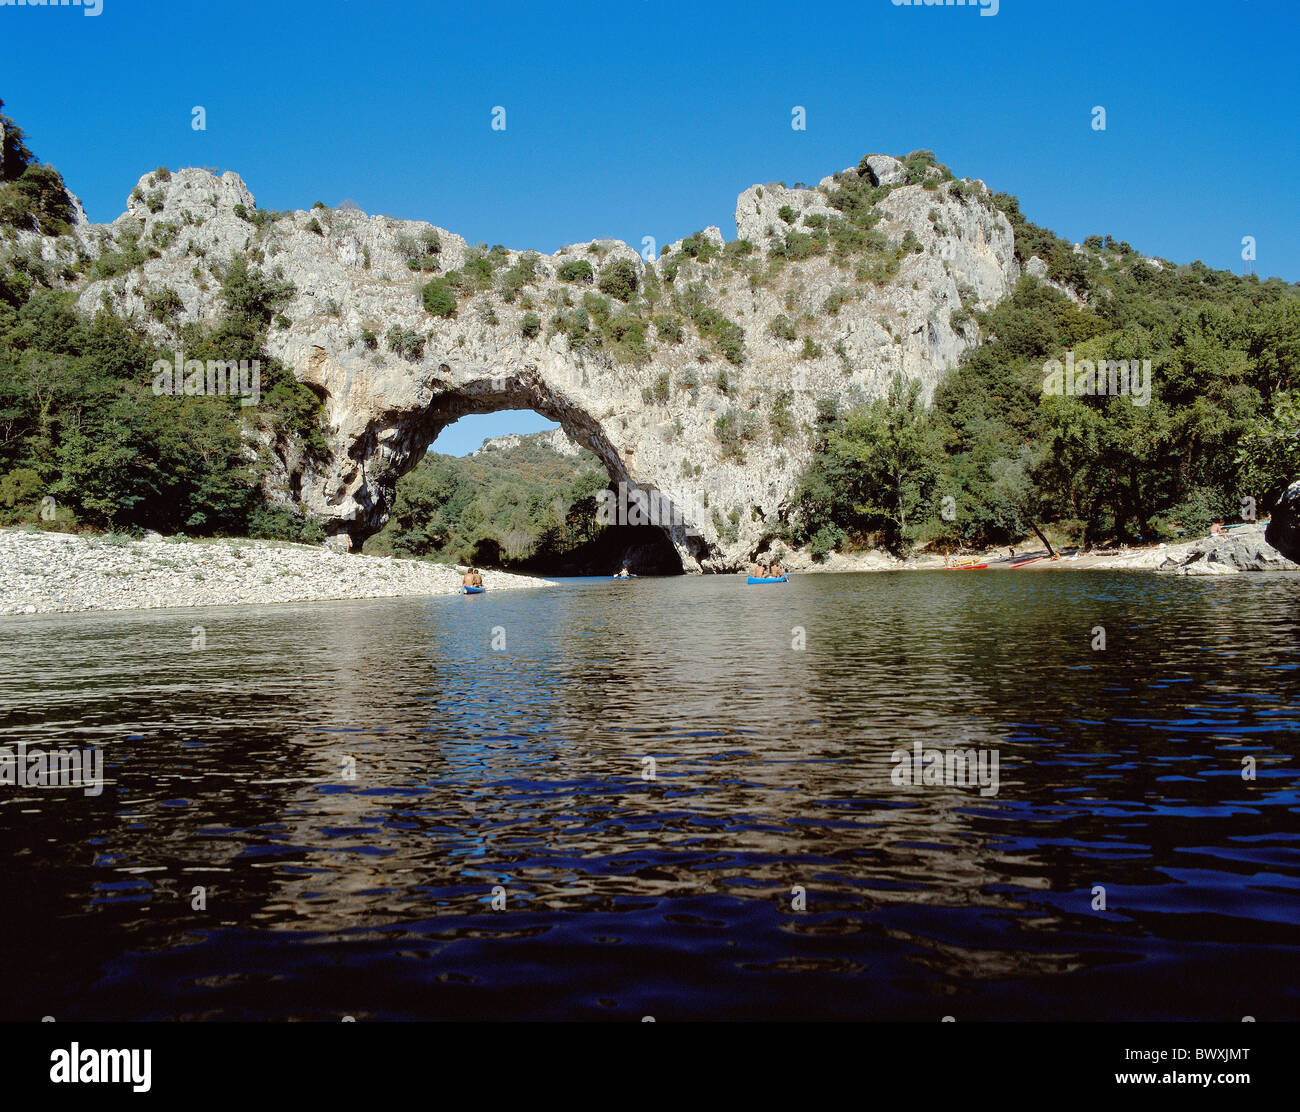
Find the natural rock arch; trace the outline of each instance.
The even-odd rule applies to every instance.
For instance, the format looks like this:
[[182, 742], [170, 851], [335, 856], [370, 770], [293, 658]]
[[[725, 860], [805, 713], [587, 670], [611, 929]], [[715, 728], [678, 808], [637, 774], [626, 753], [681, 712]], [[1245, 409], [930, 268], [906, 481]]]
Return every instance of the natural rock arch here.
[[[122, 216], [109, 227], [77, 223], [72, 239], [92, 259], [120, 234], [157, 247], [126, 275], [86, 283], [77, 303], [89, 315], [103, 303], [141, 323], [161, 345], [179, 345], [183, 325], [213, 321], [224, 312], [216, 264], [242, 254], [294, 287], [265, 346], [321, 397], [331, 458], [312, 461], [296, 443], [266, 443], [273, 468], [264, 483], [272, 497], [300, 503], [333, 533], [361, 541], [384, 524], [399, 476], [416, 464], [439, 430], [458, 416], [524, 406], [550, 417], [601, 458], [614, 481], [663, 494], [684, 520], [668, 532], [688, 572], [737, 569], [782, 530], [803, 468], [814, 448], [819, 401], [853, 405], [884, 395], [895, 373], [921, 380], [927, 396], [977, 337], [959, 322], [1007, 296], [1020, 275], [1011, 225], [981, 182], [952, 193], [934, 165], [925, 170], [927, 190], [896, 159], [872, 154], [865, 177], [889, 189], [873, 203], [873, 234], [892, 256], [889, 271], [858, 271], [827, 251], [788, 259], [787, 235], [837, 219], [835, 191], [859, 175], [852, 167], [810, 189], [755, 185], [741, 194], [734, 212], [739, 239], [728, 244], [716, 227], [670, 244], [654, 266], [623, 242], [602, 239], [545, 254], [473, 247], [447, 229], [340, 208], [256, 216], [254, 198], [238, 175], [191, 169], [142, 177]], [[644, 332], [639, 346], [573, 343], [555, 318], [580, 310], [599, 285], [572, 279], [576, 260], [601, 278], [613, 263], [638, 275], [637, 305], [604, 298], [605, 311], [637, 317]], [[489, 262], [487, 282], [462, 283], [452, 317], [431, 316], [420, 297], [426, 279]], [[166, 289], [184, 306], [169, 322], [151, 318], [148, 295]], [[529, 274], [509, 288], [500, 279], [527, 259]], [[654, 331], [661, 316], [675, 320], [676, 330]]]
[[[416, 467], [440, 432], [463, 416], [510, 410], [529, 409], [558, 423], [570, 440], [596, 453], [613, 482], [632, 492], [644, 492], [661, 526], [686, 566], [697, 568], [709, 557], [709, 547], [689, 507], [630, 468], [627, 459], [637, 450], [607, 434], [608, 420], [598, 418], [580, 395], [584, 368], [572, 366], [568, 392], [557, 380], [565, 362], [552, 360], [549, 378], [537, 363], [455, 372], [447, 362], [413, 366], [405, 389], [388, 390], [389, 397], [428, 398], [409, 407], [398, 404], [366, 416], [364, 427], [344, 430], [349, 443], [346, 455], [299, 487], [299, 497], [307, 507], [324, 518], [328, 533], [347, 536], [353, 549], [382, 527], [390, 514], [397, 478]], [[329, 407], [338, 371], [323, 348], [310, 347], [298, 377], [315, 389]], [[323, 494], [323, 504], [315, 504], [316, 495]]]

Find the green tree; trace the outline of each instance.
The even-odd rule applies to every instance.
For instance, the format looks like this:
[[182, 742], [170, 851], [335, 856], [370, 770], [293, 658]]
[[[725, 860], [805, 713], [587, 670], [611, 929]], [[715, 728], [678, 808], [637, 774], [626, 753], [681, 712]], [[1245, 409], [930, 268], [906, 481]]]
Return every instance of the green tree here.
[[843, 421], [833, 424], [803, 479], [799, 497], [804, 537], [812, 538], [829, 525], [848, 535], [881, 532], [888, 547], [897, 550], [910, 545], [921, 509], [928, 503], [940, 472], [941, 451], [921, 395], [921, 382], [896, 375], [886, 396], [851, 412]]
[[562, 281], [572, 283], [592, 283], [594, 276], [594, 272], [590, 263], [584, 259], [571, 260], [561, 264], [557, 269], [557, 277]]
[[638, 290], [639, 279], [636, 267], [627, 259], [618, 259], [604, 268], [601, 273], [598, 287], [602, 292], [623, 302], [629, 302]]
[[1015, 526], [1015, 534], [1022, 535], [1026, 528], [1033, 531], [1051, 554], [1056, 552], [1038, 524], [1045, 514], [1043, 497], [1035, 480], [1035, 473], [1042, 460], [1042, 453], [1026, 447], [1013, 458], [1001, 457], [993, 462], [989, 469], [992, 480], [990, 495], [1010, 510]]
[[1241, 488], [1244, 493], [1256, 498], [1261, 507], [1272, 506], [1289, 485], [1300, 477], [1300, 391], [1284, 391], [1275, 395], [1270, 416], [1250, 428], [1241, 438], [1236, 460], [1241, 469]]
[[[16, 180], [35, 160], [35, 156], [26, 145], [25, 136], [22, 129], [10, 118], [0, 113], [0, 181], [8, 182]], [[0, 98], [0, 109], [4, 108], [4, 101]]]

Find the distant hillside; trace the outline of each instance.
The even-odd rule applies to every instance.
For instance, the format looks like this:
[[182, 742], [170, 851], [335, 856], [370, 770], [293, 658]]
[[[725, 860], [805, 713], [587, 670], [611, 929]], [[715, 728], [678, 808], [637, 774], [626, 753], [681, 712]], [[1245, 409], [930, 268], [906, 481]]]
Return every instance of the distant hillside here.
[[461, 458], [429, 452], [416, 468], [399, 480], [393, 514], [384, 529], [366, 544], [366, 552], [419, 556], [486, 565], [520, 564], [536, 557], [560, 556], [597, 536], [595, 492], [605, 488], [609, 479], [596, 455], [572, 444], [558, 430], [525, 435], [515, 434], [488, 440], [472, 454]]
[[494, 438], [485, 439], [481, 447], [469, 455], [475, 456], [508, 450], [526, 448], [530, 445], [540, 446], [556, 454], [566, 457], [576, 459], [580, 456], [585, 457], [590, 461], [599, 464], [598, 457], [573, 442], [562, 429], [557, 429], [531, 434], [521, 434], [513, 433]]

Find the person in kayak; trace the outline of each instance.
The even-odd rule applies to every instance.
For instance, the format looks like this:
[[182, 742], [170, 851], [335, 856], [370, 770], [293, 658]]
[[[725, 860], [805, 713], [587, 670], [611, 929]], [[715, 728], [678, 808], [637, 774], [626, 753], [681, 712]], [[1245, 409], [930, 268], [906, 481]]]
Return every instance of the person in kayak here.
[[475, 572], [473, 567], [467, 567], [462, 577], [462, 586], [475, 586]]
[[764, 578], [768, 577], [768, 567], [760, 562], [755, 564], [752, 573], [752, 578]]
[[775, 578], [780, 578], [785, 574], [779, 562], [774, 561], [770, 569], [770, 577]]

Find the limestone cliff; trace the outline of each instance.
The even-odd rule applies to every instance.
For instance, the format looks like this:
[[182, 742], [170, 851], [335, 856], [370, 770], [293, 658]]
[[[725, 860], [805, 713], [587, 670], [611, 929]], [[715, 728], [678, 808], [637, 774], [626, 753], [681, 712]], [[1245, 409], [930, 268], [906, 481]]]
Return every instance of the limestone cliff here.
[[[789, 515], [791, 494], [810, 452], [819, 398], [851, 404], [882, 395], [895, 372], [921, 379], [928, 394], [978, 334], [967, 313], [1007, 296], [1019, 275], [1011, 225], [978, 181], [951, 192], [932, 166], [924, 182], [906, 185], [903, 164], [884, 155], [872, 157], [811, 189], [756, 185], [739, 196], [735, 219], [743, 244], [728, 247], [716, 227], [672, 245], [651, 265], [625, 243], [603, 240], [537, 256], [531, 279], [507, 294], [500, 279], [523, 254], [514, 250], [492, 254], [490, 288], [461, 293], [454, 318], [430, 315], [420, 289], [434, 275], [458, 271], [481, 254], [453, 232], [426, 224], [321, 207], [258, 219], [254, 198], [238, 175], [193, 169], [143, 176], [123, 215], [109, 227], [78, 223], [71, 238], [47, 245], [52, 260], [73, 250], [95, 257], [122, 231], [157, 254], [123, 274], [84, 285], [78, 303], [89, 312], [104, 304], [139, 320], [160, 342], [176, 347], [181, 324], [213, 320], [221, 312], [219, 268], [237, 254], [292, 283], [296, 292], [268, 336], [268, 349], [321, 397], [333, 458], [321, 466], [282, 450], [275, 490], [324, 520], [327, 531], [359, 542], [385, 522], [397, 478], [416, 464], [440, 429], [464, 414], [528, 407], [560, 423], [570, 438], [596, 452], [614, 480], [664, 494], [684, 516], [669, 532], [687, 570], [729, 571], [745, 563]], [[617, 259], [628, 261], [638, 278], [638, 294], [616, 311], [681, 322], [682, 338], [650, 328], [640, 353], [575, 341], [556, 321], [596, 286], [560, 277], [564, 263], [587, 261], [599, 279]], [[808, 233], [841, 214], [829, 203], [840, 183], [895, 187], [876, 202], [875, 235], [896, 249], [892, 268], [869, 278], [833, 252], [788, 259], [778, 249], [789, 232]], [[743, 329], [743, 353], [721, 351], [681, 308], [687, 299]], [[423, 342], [398, 355], [384, 339], [395, 326]], [[162, 290], [175, 291], [171, 313], [151, 312]], [[530, 311], [542, 322], [533, 336], [524, 325]]]

